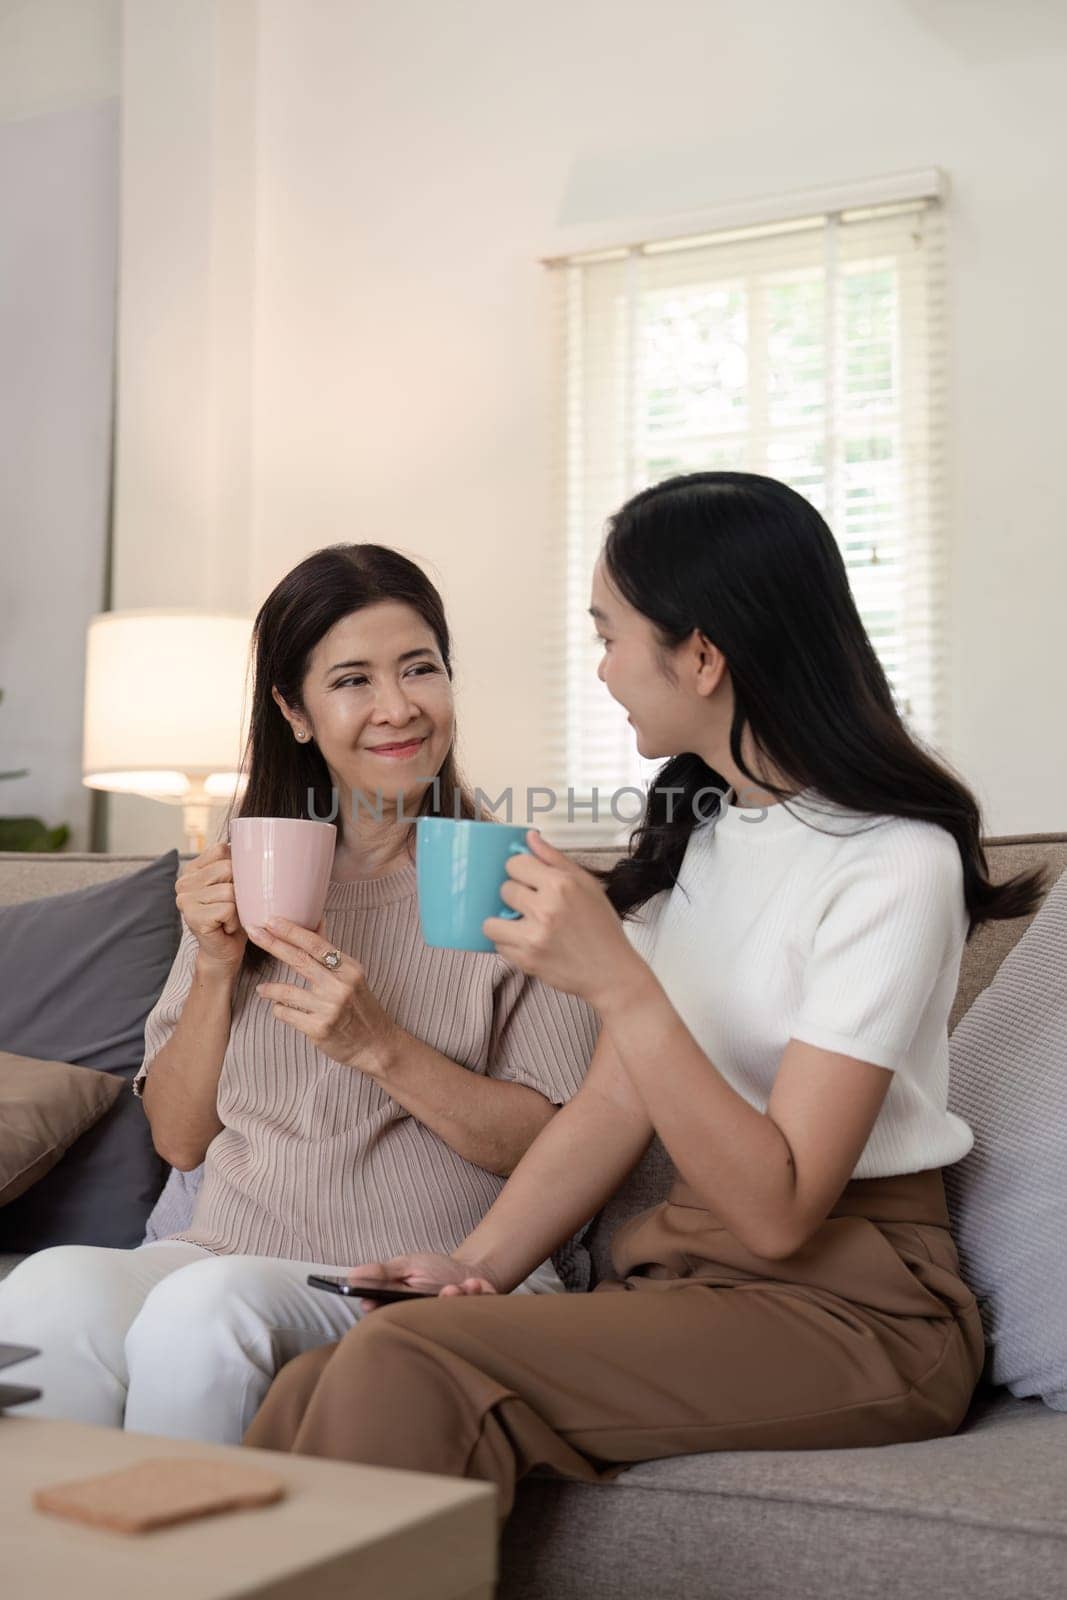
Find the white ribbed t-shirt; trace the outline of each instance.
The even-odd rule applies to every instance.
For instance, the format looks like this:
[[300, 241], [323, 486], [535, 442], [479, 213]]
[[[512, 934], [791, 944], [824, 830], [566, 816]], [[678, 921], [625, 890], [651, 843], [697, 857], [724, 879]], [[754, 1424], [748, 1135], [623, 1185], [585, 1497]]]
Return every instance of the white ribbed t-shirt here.
[[749, 1103], [764, 1111], [786, 1046], [793, 1038], [893, 1070], [894, 1078], [852, 1177], [885, 1176], [952, 1164], [965, 1155], [975, 1142], [969, 1125], [947, 1109], [949, 1062], [947, 1022], [955, 994], [968, 924], [960, 852], [951, 834], [931, 822], [850, 813], [808, 788], [793, 799], [764, 808], [733, 806], [731, 790], [718, 817], [693, 831], [675, 888], [658, 895], [623, 925], [634, 945], [649, 963], [684, 1022], [720, 1073]]

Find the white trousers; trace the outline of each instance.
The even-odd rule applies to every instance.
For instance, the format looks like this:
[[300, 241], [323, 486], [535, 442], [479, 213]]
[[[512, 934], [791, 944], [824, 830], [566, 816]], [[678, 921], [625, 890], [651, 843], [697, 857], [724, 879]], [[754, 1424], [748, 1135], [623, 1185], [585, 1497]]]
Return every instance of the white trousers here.
[[[39, 1252], [20, 1263], [0, 1285], [0, 1341], [37, 1347], [43, 1353], [4, 1373], [12, 1381], [41, 1388], [42, 1399], [19, 1407], [19, 1414], [73, 1420], [170, 1437], [239, 1444], [280, 1366], [305, 1351], [342, 1338], [360, 1316], [357, 1302], [307, 1285], [308, 1272], [344, 1276], [350, 1268], [249, 1256], [217, 1256], [199, 1246], [166, 1239], [129, 1250], [64, 1245]], [[549, 1262], [515, 1292], [562, 1289]]]

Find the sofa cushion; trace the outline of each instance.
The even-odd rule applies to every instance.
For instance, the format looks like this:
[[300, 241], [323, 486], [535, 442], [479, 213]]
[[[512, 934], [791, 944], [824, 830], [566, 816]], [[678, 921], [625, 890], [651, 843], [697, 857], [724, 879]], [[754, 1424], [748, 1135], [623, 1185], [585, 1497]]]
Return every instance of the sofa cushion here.
[[617, 1192], [608, 1201], [591, 1224], [583, 1242], [591, 1258], [591, 1284], [614, 1275], [610, 1250], [612, 1237], [621, 1225], [637, 1214], [666, 1199], [674, 1177], [673, 1165], [659, 1138], [654, 1137], [641, 1160]]
[[1018, 1400], [1003, 1392], [976, 1401], [958, 1433], [938, 1440], [843, 1450], [717, 1452], [635, 1465], [612, 1483], [585, 1485], [538, 1475], [524, 1481], [503, 1538], [501, 1600], [746, 1600], [787, 1594], [791, 1600], [883, 1600], [890, 1594], [926, 1600], [957, 1594], [971, 1600], [1000, 1600], [1013, 1593], [1035, 1600], [1060, 1600], [1067, 1557], [1067, 1419], [1034, 1400]]
[[[179, 920], [173, 892], [179, 857], [173, 850], [140, 870], [106, 883], [0, 909], [0, 1048], [22, 1055], [97, 1068], [128, 1084], [144, 1056], [144, 1022], [162, 989], [178, 946]], [[0, 1209], [0, 1252], [28, 1252], [55, 1244], [77, 1243], [130, 1247], [140, 1243], [147, 1217], [161, 1188], [166, 1168], [154, 1151], [144, 1109], [132, 1094], [122, 1094], [113, 1107], [78, 1140], [53, 1170], [12, 1203]]]
[[9, 1203], [47, 1173], [78, 1138], [112, 1106], [124, 1087], [119, 1079], [95, 1070], [59, 1062], [37, 1060], [0, 1051], [0, 1103], [4, 1107], [0, 1127], [0, 1207]]
[[990, 984], [959, 1023], [951, 1039], [950, 1108], [972, 1126], [976, 1142], [968, 1155], [945, 1171], [946, 1194], [965, 1278], [975, 1292], [991, 1352], [990, 1378], [1020, 1396], [1038, 1395], [1059, 1411], [1067, 1411], [1067, 1176], [1063, 1160], [1067, 1113], [1067, 876], [1064, 872]]

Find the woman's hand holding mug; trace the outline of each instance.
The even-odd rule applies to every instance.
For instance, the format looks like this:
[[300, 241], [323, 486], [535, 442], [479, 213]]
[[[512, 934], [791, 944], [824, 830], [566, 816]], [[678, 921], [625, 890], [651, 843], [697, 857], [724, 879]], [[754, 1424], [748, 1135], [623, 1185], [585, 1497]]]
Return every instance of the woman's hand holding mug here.
[[222, 842], [210, 846], [183, 868], [176, 881], [175, 890], [177, 905], [186, 924], [196, 937], [199, 945], [198, 961], [225, 973], [234, 973], [241, 967], [248, 937], [238, 918], [229, 845]]
[[630, 943], [599, 879], [547, 842], [535, 829], [526, 834], [530, 853], [513, 855], [506, 863], [507, 880], [501, 891], [501, 900], [520, 915], [517, 920], [487, 918], [482, 928], [500, 955], [529, 974], [559, 990], [580, 996], [604, 1015], [616, 995], [625, 995], [648, 976], [648, 968]]

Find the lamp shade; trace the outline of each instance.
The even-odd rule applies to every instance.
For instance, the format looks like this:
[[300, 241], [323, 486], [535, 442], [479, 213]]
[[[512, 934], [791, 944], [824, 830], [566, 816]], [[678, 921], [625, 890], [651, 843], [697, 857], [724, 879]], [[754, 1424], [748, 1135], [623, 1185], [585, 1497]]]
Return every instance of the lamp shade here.
[[247, 726], [246, 684], [251, 633], [250, 619], [230, 614], [169, 610], [133, 610], [102, 613], [92, 618], [88, 628], [84, 719], [83, 782], [89, 787], [181, 801], [195, 789], [222, 797], [234, 793]]

